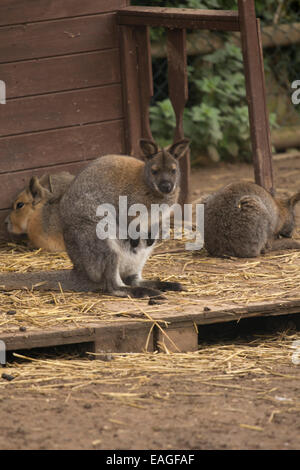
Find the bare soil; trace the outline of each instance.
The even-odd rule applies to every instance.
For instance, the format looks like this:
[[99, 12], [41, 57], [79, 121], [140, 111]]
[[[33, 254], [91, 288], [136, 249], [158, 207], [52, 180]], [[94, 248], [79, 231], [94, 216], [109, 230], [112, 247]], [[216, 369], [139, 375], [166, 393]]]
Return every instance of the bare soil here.
[[[199, 353], [162, 355], [146, 355], [106, 357], [91, 362], [85, 355], [80, 360], [84, 366], [94, 362], [99, 368], [97, 381], [94, 374], [90, 382], [82, 377], [72, 384], [71, 368], [66, 369], [66, 377], [54, 378], [60, 367], [59, 359], [64, 360], [67, 352], [52, 355], [50, 359], [43, 354], [35, 356], [40, 360], [49, 360], [53, 373], [52, 388], [47, 385], [42, 362], [32, 363], [20, 360], [0, 369], [1, 373], [20, 371], [24, 376], [24, 383], [0, 379], [0, 404], [0, 449], [300, 449], [300, 365], [291, 360], [291, 347], [293, 339], [300, 339], [299, 322], [296, 317], [262, 324], [252, 325], [247, 334], [229, 326], [220, 326], [216, 329], [202, 330]], [[214, 167], [194, 170], [192, 176], [192, 199], [238, 179], [253, 179], [253, 169], [249, 164], [233, 165], [221, 164]], [[300, 159], [289, 159], [275, 163], [276, 186], [279, 194], [299, 189]], [[77, 368], [77, 356], [68, 355], [67, 359], [75, 374]], [[223, 359], [223, 347], [233, 349]], [[205, 361], [205, 347], [209, 351], [207, 367]], [[32, 371], [26, 375], [26, 367], [30, 366]], [[204, 342], [203, 337], [211, 342], [208, 346]]]

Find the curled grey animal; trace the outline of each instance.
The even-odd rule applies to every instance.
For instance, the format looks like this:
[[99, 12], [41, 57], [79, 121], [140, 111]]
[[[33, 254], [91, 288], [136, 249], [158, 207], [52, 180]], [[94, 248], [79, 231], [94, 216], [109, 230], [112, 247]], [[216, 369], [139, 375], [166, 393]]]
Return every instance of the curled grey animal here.
[[296, 203], [300, 201], [300, 191], [288, 198], [275, 198], [267, 191], [257, 184], [244, 182], [230, 184], [202, 200], [205, 204], [204, 217], [205, 246], [210, 255], [219, 257], [230, 256], [246, 258], [258, 256], [266, 251], [284, 249], [300, 249], [300, 243], [291, 238], [295, 225], [295, 219], [294, 210]]

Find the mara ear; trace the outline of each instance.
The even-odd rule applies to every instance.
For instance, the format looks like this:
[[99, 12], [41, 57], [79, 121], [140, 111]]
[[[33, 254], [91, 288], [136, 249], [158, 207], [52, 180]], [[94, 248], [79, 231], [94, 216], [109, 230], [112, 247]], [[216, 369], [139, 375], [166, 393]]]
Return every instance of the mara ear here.
[[178, 141], [171, 146], [168, 150], [169, 154], [170, 152], [174, 158], [179, 159], [185, 154], [189, 147], [190, 141], [189, 139], [183, 139], [179, 141]]
[[36, 176], [32, 176], [30, 180], [29, 185], [29, 190], [34, 200], [33, 204], [35, 205], [43, 199], [49, 191], [41, 185], [39, 180]]
[[300, 191], [296, 193], [288, 199], [288, 205], [292, 207], [294, 207], [300, 200]]
[[51, 176], [48, 174], [43, 174], [42, 176], [38, 178], [40, 185], [42, 186], [51, 192], [52, 192], [51, 183]]
[[153, 141], [145, 139], [140, 139], [140, 147], [143, 153], [147, 158], [151, 158], [160, 151], [157, 144]]

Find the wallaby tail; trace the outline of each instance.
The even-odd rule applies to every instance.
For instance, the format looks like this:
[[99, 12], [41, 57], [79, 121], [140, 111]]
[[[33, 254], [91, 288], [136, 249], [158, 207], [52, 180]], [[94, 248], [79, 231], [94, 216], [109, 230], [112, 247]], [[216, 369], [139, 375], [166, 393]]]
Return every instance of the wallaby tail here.
[[28, 273], [4, 273], [0, 274], [0, 291], [21, 290], [32, 290], [47, 291], [49, 290], [58, 291], [62, 290], [76, 292], [95, 292], [100, 291], [99, 285], [89, 280], [74, 270], [57, 270], [46, 272], [44, 271]]

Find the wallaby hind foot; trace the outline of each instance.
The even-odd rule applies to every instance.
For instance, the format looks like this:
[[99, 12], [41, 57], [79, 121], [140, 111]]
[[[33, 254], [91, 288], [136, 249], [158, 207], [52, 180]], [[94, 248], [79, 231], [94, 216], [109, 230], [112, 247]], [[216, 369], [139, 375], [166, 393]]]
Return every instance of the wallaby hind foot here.
[[269, 252], [279, 250], [300, 250], [300, 243], [296, 240], [289, 238], [280, 238], [282, 239], [277, 239], [272, 241], [268, 247], [266, 247], [266, 252]]

